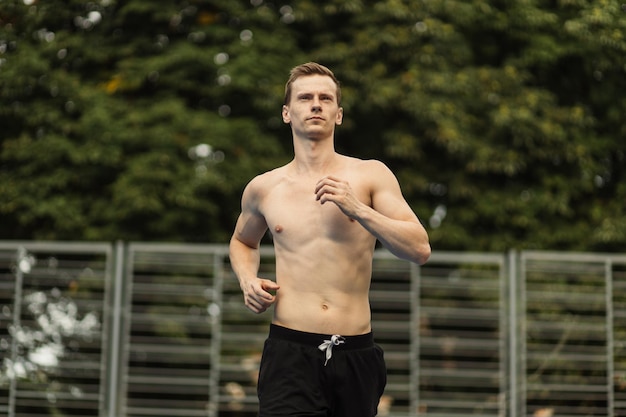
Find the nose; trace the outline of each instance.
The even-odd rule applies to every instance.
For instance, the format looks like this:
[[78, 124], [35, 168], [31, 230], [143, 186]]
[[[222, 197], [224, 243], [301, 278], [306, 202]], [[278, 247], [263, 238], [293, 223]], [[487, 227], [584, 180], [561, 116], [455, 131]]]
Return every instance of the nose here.
[[313, 99], [312, 107], [312, 111], [318, 112], [322, 110], [322, 109], [319, 98], [317, 98], [317, 97]]
[[319, 95], [315, 94], [313, 96], [313, 100], [311, 104], [311, 110], [317, 112], [322, 111], [322, 100]]

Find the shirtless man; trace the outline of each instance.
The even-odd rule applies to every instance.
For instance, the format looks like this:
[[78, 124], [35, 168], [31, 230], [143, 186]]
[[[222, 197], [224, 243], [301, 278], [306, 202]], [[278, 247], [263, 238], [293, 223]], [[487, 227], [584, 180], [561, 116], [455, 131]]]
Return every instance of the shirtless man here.
[[[377, 239], [396, 256], [420, 264], [425, 263], [431, 254], [426, 231], [403, 197], [397, 179], [383, 163], [375, 160], [362, 160], [338, 154], [334, 146], [334, 127], [342, 123], [341, 92], [339, 82], [328, 68], [315, 63], [308, 63], [293, 68], [286, 86], [282, 113], [283, 121], [291, 126], [295, 158], [286, 165], [255, 177], [243, 191], [242, 208], [230, 244], [231, 265], [240, 283], [246, 306], [255, 313], [261, 313], [274, 305], [274, 312], [261, 363], [258, 390], [260, 405], [259, 416], [342, 416], [367, 417], [376, 415], [376, 408], [387, 381], [382, 349], [373, 342], [369, 297], [373, 255]], [[276, 260], [276, 282], [258, 277], [260, 241], [269, 228], [273, 238]]]

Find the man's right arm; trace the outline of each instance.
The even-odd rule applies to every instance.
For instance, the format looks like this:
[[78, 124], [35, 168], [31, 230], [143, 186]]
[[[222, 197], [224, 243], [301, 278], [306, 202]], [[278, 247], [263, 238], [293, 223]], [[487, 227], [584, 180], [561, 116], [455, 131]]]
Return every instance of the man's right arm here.
[[275, 296], [268, 292], [278, 290], [278, 285], [272, 281], [259, 278], [258, 273], [260, 262], [259, 244], [267, 229], [267, 224], [264, 218], [258, 210], [258, 193], [255, 186], [252, 182], [245, 188], [242, 199], [242, 211], [237, 221], [233, 235], [230, 240], [229, 251], [231, 266], [238, 279], [243, 293], [245, 305], [252, 311], [256, 313], [262, 313], [275, 302]]

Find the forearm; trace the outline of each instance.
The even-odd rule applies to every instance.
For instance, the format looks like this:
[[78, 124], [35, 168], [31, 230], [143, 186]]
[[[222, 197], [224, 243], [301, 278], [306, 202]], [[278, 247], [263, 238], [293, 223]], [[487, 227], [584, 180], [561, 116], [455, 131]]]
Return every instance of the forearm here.
[[369, 207], [363, 206], [359, 211], [355, 219], [367, 230], [379, 240], [383, 245], [386, 248], [397, 257], [422, 265], [427, 261], [430, 256], [431, 250], [427, 233], [423, 226], [416, 220], [398, 220], [389, 218]]
[[245, 305], [252, 311], [257, 314], [266, 311], [276, 301], [276, 297], [269, 292], [279, 290], [279, 287], [275, 282], [257, 277], [260, 264], [260, 251], [258, 246], [251, 246], [233, 237], [230, 243], [230, 252], [231, 266], [237, 277], [243, 294]]
[[229, 254], [231, 266], [241, 285], [244, 282], [257, 277], [260, 264], [260, 252], [258, 247], [252, 247], [233, 237], [230, 242], [229, 249]]

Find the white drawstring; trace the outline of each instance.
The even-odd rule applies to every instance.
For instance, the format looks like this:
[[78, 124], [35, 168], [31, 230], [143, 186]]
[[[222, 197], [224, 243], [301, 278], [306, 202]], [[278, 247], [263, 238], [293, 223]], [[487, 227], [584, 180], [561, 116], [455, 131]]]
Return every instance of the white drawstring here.
[[326, 360], [323, 366], [326, 366], [327, 362], [332, 356], [332, 348], [337, 345], [345, 343], [345, 338], [339, 335], [333, 335], [330, 340], [324, 340], [324, 343], [323, 343], [317, 347], [322, 351], [326, 351]]

